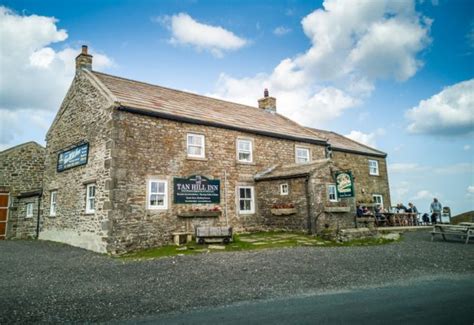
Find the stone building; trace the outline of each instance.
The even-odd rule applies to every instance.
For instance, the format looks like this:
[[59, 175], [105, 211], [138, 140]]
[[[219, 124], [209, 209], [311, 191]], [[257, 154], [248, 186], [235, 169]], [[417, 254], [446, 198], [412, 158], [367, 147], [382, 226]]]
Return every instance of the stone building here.
[[39, 225], [40, 215], [40, 205], [45, 152], [45, 148], [34, 142], [28, 142], [0, 152], [0, 239], [11, 238], [36, 238]]
[[[354, 198], [337, 199], [334, 177], [340, 172], [355, 170], [356, 180], [356, 199], [373, 201], [368, 193], [381, 194], [385, 202], [390, 202], [384, 152], [331, 140], [324, 131], [308, 129], [277, 113], [276, 100], [266, 92], [255, 108], [92, 71], [92, 57], [83, 46], [83, 51], [76, 59], [76, 76], [46, 136], [46, 146], [43, 193], [44, 206], [40, 238], [64, 242], [96, 251], [115, 254], [169, 243], [173, 232], [192, 232], [196, 225], [230, 225], [237, 231], [249, 231], [267, 229], [288, 229], [317, 232], [323, 227], [334, 229], [353, 227]], [[378, 165], [370, 166], [370, 160], [376, 160]], [[357, 166], [352, 166], [350, 161], [357, 161]], [[345, 150], [344, 144], [353, 149]]]

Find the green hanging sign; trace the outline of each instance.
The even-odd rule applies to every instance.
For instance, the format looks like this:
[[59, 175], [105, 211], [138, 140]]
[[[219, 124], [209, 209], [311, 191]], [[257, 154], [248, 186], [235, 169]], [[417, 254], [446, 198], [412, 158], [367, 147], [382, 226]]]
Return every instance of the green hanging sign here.
[[339, 198], [343, 198], [354, 197], [355, 193], [352, 173], [350, 171], [348, 172], [336, 172], [335, 176], [336, 180], [337, 195]]

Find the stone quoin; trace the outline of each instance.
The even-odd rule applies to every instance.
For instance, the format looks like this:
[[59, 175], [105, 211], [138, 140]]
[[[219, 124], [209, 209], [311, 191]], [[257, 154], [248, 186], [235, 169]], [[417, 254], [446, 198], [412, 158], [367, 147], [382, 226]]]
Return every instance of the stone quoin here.
[[[105, 74], [93, 70], [93, 58], [85, 45], [76, 59], [76, 74], [46, 136], [46, 147], [41, 154], [41, 170], [35, 171], [42, 181], [39, 231], [39, 239], [57, 241], [103, 253], [118, 254], [172, 243], [172, 234], [194, 232], [196, 226], [231, 226], [235, 232], [284, 229], [318, 233], [322, 231], [354, 228], [355, 202], [379, 203], [390, 207], [390, 196], [385, 153], [358, 143], [333, 132], [305, 127], [277, 113], [276, 99], [266, 89], [256, 108]], [[340, 171], [350, 171], [353, 176], [354, 197], [338, 199], [334, 175]], [[0, 152], [2, 171], [0, 185], [7, 193], [6, 174], [12, 173], [4, 154]], [[271, 213], [279, 207], [286, 207], [292, 213]], [[22, 196], [16, 190], [10, 197]], [[208, 215], [202, 211], [220, 211]]]

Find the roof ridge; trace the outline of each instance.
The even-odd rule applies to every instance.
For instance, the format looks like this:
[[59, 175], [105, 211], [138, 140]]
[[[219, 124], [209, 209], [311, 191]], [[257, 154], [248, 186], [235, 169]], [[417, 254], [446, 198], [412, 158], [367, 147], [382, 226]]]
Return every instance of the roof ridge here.
[[354, 140], [350, 138], [333, 131], [327, 131], [329, 132], [345, 138], [352, 142], [356, 143], [364, 147], [378, 152], [382, 154], [386, 154], [386, 153], [382, 151], [377, 149], [364, 144]]
[[258, 107], [254, 106], [247, 105], [230, 101], [213, 97], [203, 95], [195, 93], [189, 91], [185, 91], [173, 88], [160, 85], [154, 84], [148, 82], [140, 81], [128, 78], [113, 75], [101, 72], [96, 71], [92, 71], [92, 73], [95, 73], [103, 75], [114, 78], [121, 79], [127, 81], [134, 82], [150, 86], [157, 87], [165, 89], [172, 91], [178, 92], [194, 96], [203, 97], [213, 100], [218, 101], [249, 108], [255, 109], [259, 109]]
[[22, 143], [6, 149], [2, 151], [0, 151], [0, 154], [3, 154], [9, 151], [20, 148], [21, 147], [25, 146], [29, 144], [36, 144], [34, 145], [41, 147], [39, 148], [45, 149], [45, 147], [44, 147], [38, 143], [34, 141], [27, 141], [29, 142]]

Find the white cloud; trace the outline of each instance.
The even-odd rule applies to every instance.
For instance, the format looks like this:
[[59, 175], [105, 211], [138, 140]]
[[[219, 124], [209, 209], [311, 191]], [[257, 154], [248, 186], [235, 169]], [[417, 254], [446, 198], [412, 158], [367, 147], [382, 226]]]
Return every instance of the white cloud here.
[[220, 76], [214, 93], [209, 95], [256, 106], [256, 98], [261, 98], [263, 88], [268, 88], [273, 96], [278, 97], [277, 110], [303, 124], [320, 127], [327, 121], [338, 117], [347, 109], [358, 106], [374, 89], [376, 80], [382, 78], [390, 78], [403, 81], [414, 75], [421, 65], [416, 57], [430, 42], [429, 33], [431, 21], [416, 12], [413, 1], [388, 1], [354, 0], [351, 4], [351, 10], [347, 10], [347, 2], [340, 0], [328, 0], [323, 3], [323, 9], [317, 9], [301, 21], [304, 32], [311, 42], [310, 48], [304, 53], [298, 54], [294, 57], [284, 59], [269, 73], [259, 73], [254, 76], [238, 79], [224, 74]]
[[172, 36], [170, 40], [173, 44], [189, 45], [194, 46], [198, 51], [207, 50], [217, 57], [222, 57], [224, 52], [240, 49], [248, 43], [246, 39], [239, 37], [233, 33], [219, 26], [214, 26], [198, 22], [186, 13], [181, 13], [168, 17], [160, 17], [155, 19], [163, 24], [171, 30]]
[[470, 197], [474, 197], [474, 186], [472, 185], [471, 185], [467, 187], [466, 192], [467, 190], [466, 196]]
[[469, 144], [467, 144], [463, 146], [463, 150], [468, 151], [472, 148], [471, 147]]
[[440, 167], [434, 168], [434, 172], [437, 174], [445, 175], [460, 174], [467, 173], [474, 174], [474, 165], [471, 163], [455, 163], [457, 164], [448, 165]]
[[474, 79], [461, 82], [457, 84], [447, 87], [439, 93], [426, 100], [420, 101], [418, 105], [406, 112], [406, 117], [412, 122], [408, 127], [408, 131], [412, 133], [419, 133], [439, 135], [466, 135], [472, 133], [474, 129]]
[[429, 191], [427, 190], [420, 190], [422, 191], [418, 191], [414, 197], [411, 199], [414, 200], [431, 199], [435, 197], [436, 196]]
[[376, 148], [376, 141], [379, 136], [383, 136], [386, 132], [382, 129], [378, 129], [374, 132], [368, 133], [364, 133], [360, 131], [356, 130], [352, 130], [349, 134], [345, 135], [347, 137], [353, 140], [371, 147]]
[[[0, 112], [1, 120], [0, 145], [4, 147], [13, 143], [18, 135], [25, 132], [29, 125], [28, 123], [33, 123], [35, 127], [42, 128], [50, 122], [51, 116], [58, 108], [70, 84], [75, 72], [75, 65], [74, 58], [81, 50], [68, 47], [58, 51], [53, 49], [50, 45], [66, 40], [68, 36], [66, 31], [57, 27], [58, 22], [55, 18], [34, 15], [26, 16], [18, 14], [5, 7], [0, 6], [0, 65], [1, 69], [0, 78]], [[104, 55], [98, 54], [94, 53], [94, 67], [101, 68], [111, 66], [113, 61]]]
[[283, 36], [291, 32], [291, 29], [284, 26], [277, 26], [273, 31], [274, 34], [278, 36]]
[[393, 163], [395, 164], [390, 164], [389, 167], [390, 172], [395, 173], [400, 173], [417, 172], [425, 169], [427, 168], [423, 167], [416, 163]]

